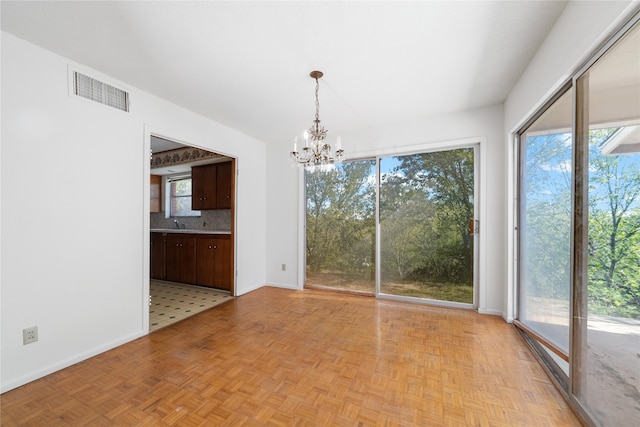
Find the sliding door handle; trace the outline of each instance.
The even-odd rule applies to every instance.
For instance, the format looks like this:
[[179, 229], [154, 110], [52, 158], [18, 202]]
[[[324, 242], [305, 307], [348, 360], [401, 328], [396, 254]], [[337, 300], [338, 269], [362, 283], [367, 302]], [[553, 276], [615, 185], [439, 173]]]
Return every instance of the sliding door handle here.
[[479, 231], [479, 221], [472, 218], [469, 221], [469, 234], [472, 235], [477, 234]]

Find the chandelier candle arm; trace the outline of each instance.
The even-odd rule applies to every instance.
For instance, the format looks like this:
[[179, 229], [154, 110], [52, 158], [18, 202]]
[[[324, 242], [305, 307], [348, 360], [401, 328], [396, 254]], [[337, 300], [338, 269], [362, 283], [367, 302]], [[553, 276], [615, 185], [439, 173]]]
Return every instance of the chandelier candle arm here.
[[290, 154], [291, 162], [301, 167], [312, 169], [316, 166], [329, 166], [336, 162], [341, 162], [344, 151], [342, 147], [340, 136], [337, 139], [335, 151], [326, 141], [327, 130], [321, 124], [319, 116], [319, 100], [318, 96], [319, 88], [319, 80], [324, 74], [320, 71], [312, 71], [309, 76], [316, 80], [315, 97], [315, 104], [316, 108], [315, 117], [312, 125], [310, 129], [304, 131], [305, 146], [300, 154], [297, 150], [297, 136], [295, 137], [293, 150]]

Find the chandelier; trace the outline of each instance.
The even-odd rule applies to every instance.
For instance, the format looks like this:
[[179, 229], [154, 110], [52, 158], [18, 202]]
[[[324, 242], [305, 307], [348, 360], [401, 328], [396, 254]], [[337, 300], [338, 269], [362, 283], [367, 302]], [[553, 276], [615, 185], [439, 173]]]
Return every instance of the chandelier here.
[[326, 169], [335, 162], [339, 163], [342, 159], [344, 151], [341, 146], [341, 137], [337, 138], [335, 151], [326, 141], [327, 130], [320, 124], [319, 113], [319, 102], [318, 98], [319, 84], [318, 80], [324, 75], [321, 71], [312, 71], [309, 76], [316, 80], [315, 97], [315, 101], [316, 111], [312, 126], [304, 132], [304, 146], [300, 152], [297, 151], [297, 145], [298, 141], [296, 136], [294, 141], [293, 150], [290, 154], [291, 162], [301, 167], [313, 169], [318, 165], [322, 169]]

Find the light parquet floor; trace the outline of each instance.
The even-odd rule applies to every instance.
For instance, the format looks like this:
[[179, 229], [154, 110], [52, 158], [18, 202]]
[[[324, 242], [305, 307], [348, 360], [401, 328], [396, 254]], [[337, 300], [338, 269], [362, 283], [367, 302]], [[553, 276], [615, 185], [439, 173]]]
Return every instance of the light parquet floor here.
[[57, 425], [228, 426], [577, 426], [581, 425], [540, 367], [514, 328], [499, 318], [462, 310], [440, 308], [311, 290], [295, 291], [265, 287], [66, 369], [1, 395], [1, 425], [53, 426]]

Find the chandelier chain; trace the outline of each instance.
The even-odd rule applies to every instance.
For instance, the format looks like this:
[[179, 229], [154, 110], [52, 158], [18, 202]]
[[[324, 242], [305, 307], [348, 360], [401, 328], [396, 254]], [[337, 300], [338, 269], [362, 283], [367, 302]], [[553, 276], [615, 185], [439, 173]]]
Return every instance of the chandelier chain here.
[[316, 108], [315, 119], [316, 127], [317, 129], [317, 125], [319, 122], [319, 99], [318, 95], [319, 91], [319, 82], [318, 78], [316, 78], [315, 99], [315, 104]]

